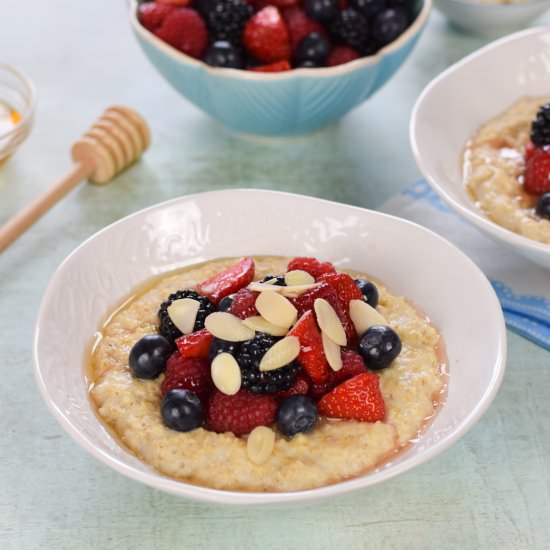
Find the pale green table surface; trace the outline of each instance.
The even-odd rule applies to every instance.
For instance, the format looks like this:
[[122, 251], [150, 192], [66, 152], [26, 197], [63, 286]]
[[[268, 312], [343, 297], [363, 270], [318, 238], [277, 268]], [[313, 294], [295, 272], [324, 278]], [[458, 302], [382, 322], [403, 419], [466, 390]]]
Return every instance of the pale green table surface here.
[[219, 549], [456, 549], [549, 549], [550, 545], [550, 354], [510, 333], [508, 369], [499, 395], [487, 414], [459, 443], [430, 463], [385, 484], [302, 509], [235, 509], [202, 505], [160, 493], [124, 477], [96, 461], [67, 436], [46, 409], [33, 381], [31, 350], [34, 319], [43, 290], [57, 265], [77, 244], [108, 223], [148, 205], [190, 192], [230, 187], [260, 187], [294, 191], [374, 208], [419, 175], [408, 145], [408, 120], [414, 100], [425, 84], [442, 69], [485, 42], [450, 29], [439, 14], [433, 13], [428, 29], [405, 66], [377, 96], [326, 132], [290, 142], [244, 141], [233, 137], [173, 92], [147, 63], [127, 30], [124, 1], [43, 0], [39, 1], [2, 0], [0, 10], [0, 60], [16, 65], [33, 76], [40, 94], [35, 129], [27, 143], [0, 171], [0, 222], [62, 174], [68, 166], [68, 146], [109, 103], [121, 102], [135, 106], [151, 123], [155, 142], [145, 159], [108, 187], [80, 186], [0, 258], [0, 549]]

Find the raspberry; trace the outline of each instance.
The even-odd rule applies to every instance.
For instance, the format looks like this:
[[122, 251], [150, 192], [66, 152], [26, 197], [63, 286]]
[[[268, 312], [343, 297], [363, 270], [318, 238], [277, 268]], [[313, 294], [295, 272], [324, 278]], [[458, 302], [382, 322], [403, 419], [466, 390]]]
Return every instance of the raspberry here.
[[353, 278], [346, 274], [342, 273], [325, 273], [316, 280], [326, 282], [335, 289], [341, 305], [347, 313], [349, 310], [349, 301], [354, 299], [359, 300], [363, 300], [363, 294], [356, 284]]
[[174, 11], [175, 6], [167, 4], [152, 2], [148, 2], [140, 5], [138, 11], [138, 18], [142, 25], [149, 31], [153, 32], [160, 27], [167, 15]]
[[288, 271], [297, 270], [302, 270], [307, 272], [316, 279], [321, 275], [327, 273], [336, 273], [336, 271], [330, 262], [319, 262], [316, 258], [298, 257], [290, 261], [287, 269]]
[[207, 426], [213, 431], [221, 433], [232, 432], [238, 436], [245, 435], [258, 426], [268, 426], [274, 423], [277, 407], [277, 400], [271, 395], [255, 395], [243, 389], [233, 396], [226, 395], [216, 390], [212, 395], [208, 403], [207, 412]]
[[255, 14], [247, 23], [244, 30], [243, 38], [243, 42], [248, 52], [259, 60], [265, 63], [271, 63], [289, 59], [291, 54], [288, 31], [279, 11], [275, 6], [267, 6]]
[[304, 373], [300, 372], [292, 386], [288, 390], [279, 392], [275, 395], [279, 399], [283, 399], [292, 395], [307, 395], [311, 384], [311, 382], [308, 378]]
[[346, 46], [335, 46], [331, 52], [327, 60], [327, 66], [335, 66], [347, 63], [360, 57], [360, 54], [354, 49], [350, 47]]
[[258, 315], [258, 312], [255, 306], [256, 299], [259, 293], [250, 290], [246, 288], [243, 288], [236, 293], [229, 311], [232, 314], [242, 319]]
[[165, 378], [161, 384], [161, 394], [164, 395], [173, 389], [184, 389], [192, 391], [204, 402], [213, 390], [213, 384], [211, 378], [208, 362], [195, 358], [182, 357], [176, 350], [168, 360], [166, 364]]
[[550, 191], [550, 146], [540, 149], [536, 149], [527, 162], [524, 178], [524, 187], [526, 192], [534, 194], [542, 194]]
[[293, 52], [301, 41], [301, 40], [311, 33], [314, 32], [324, 33], [324, 30], [320, 23], [309, 17], [307, 15], [303, 9], [297, 6], [293, 6], [285, 9], [282, 12], [283, 18], [287, 26], [290, 38], [291, 46]]
[[208, 360], [210, 346], [213, 340], [213, 336], [209, 333], [207, 329], [202, 329], [202, 330], [194, 332], [190, 334], [182, 336], [175, 341], [179, 352], [184, 357], [191, 357]]
[[202, 18], [195, 10], [188, 8], [178, 8], [167, 15], [160, 26], [155, 30], [155, 34], [162, 40], [186, 54], [192, 57], [197, 58], [201, 58], [208, 44], [208, 36], [206, 26]]
[[291, 69], [289, 62], [285, 60], [285, 61], [276, 62], [271, 64], [254, 67], [249, 70], [259, 72], [278, 72], [287, 71]]

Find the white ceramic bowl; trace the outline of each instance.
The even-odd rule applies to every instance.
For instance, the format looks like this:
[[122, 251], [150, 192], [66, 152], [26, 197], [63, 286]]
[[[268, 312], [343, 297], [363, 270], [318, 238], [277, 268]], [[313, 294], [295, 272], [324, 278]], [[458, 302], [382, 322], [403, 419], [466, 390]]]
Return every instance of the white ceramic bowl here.
[[517, 33], [493, 43], [475, 52], [449, 68], [431, 82], [420, 95], [413, 110], [410, 126], [410, 139], [414, 155], [419, 168], [431, 186], [447, 204], [493, 239], [514, 250], [546, 268], [550, 268], [550, 245], [535, 241], [510, 231], [496, 224], [483, 215], [468, 195], [462, 183], [461, 156], [467, 141], [483, 123], [502, 112], [523, 96], [540, 96], [550, 94], [550, 28], [540, 28]]
[[452, 22], [462, 28], [475, 34], [495, 36], [504, 34], [524, 28], [528, 22], [539, 16], [550, 7], [550, 0], [527, 0], [521, 3], [505, 4], [486, 4], [471, 0], [434, 0], [435, 7], [439, 10]]
[[[104, 229], [78, 247], [60, 266], [48, 286], [38, 315], [34, 344], [34, 356], [36, 379], [50, 410], [69, 434], [94, 456], [121, 473], [151, 486], [174, 494], [216, 503], [237, 504], [287, 503], [317, 499], [372, 485], [406, 471], [434, 457], [460, 438], [480, 418], [496, 394], [505, 368], [506, 334], [500, 306], [489, 282], [477, 267], [459, 250], [436, 234], [409, 222], [380, 213], [303, 196], [264, 191], [238, 190], [198, 194], [169, 201], [134, 214]], [[218, 257], [239, 256], [250, 254], [289, 255], [313, 255], [336, 262], [340, 266], [366, 271], [386, 282], [395, 292], [408, 296], [425, 308], [444, 335], [450, 361], [450, 381], [447, 399], [433, 423], [414, 445], [390, 464], [371, 474], [315, 490], [287, 493], [251, 493], [214, 490], [169, 479], [153, 470], [119, 445], [97, 418], [88, 397], [84, 370], [92, 336], [110, 311], [139, 284], [154, 276], [174, 268]]]

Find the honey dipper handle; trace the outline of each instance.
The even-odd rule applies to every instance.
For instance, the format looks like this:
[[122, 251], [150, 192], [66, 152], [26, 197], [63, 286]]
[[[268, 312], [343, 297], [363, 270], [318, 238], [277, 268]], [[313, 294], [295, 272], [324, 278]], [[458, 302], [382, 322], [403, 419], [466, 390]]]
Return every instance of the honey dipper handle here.
[[4, 250], [20, 236], [25, 231], [81, 181], [89, 176], [93, 170], [93, 166], [86, 163], [79, 163], [74, 165], [72, 169], [67, 175], [52, 186], [29, 205], [22, 210], [0, 228], [0, 253]]

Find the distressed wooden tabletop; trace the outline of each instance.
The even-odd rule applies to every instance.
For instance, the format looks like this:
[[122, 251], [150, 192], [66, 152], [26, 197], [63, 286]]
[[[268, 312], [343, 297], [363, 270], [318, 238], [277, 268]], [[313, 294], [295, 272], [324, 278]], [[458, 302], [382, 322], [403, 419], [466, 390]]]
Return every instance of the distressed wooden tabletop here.
[[110, 102], [127, 103], [142, 112], [152, 127], [155, 143], [143, 161], [106, 188], [81, 185], [0, 258], [0, 546], [2, 550], [175, 548], [252, 550], [315, 549], [549, 549], [550, 541], [550, 354], [510, 333], [508, 367], [500, 394], [486, 415], [460, 442], [435, 460], [383, 485], [311, 506], [288, 509], [234, 509], [197, 504], [158, 492], [124, 477], [96, 461], [67, 436], [46, 409], [33, 381], [31, 354], [33, 325], [41, 295], [56, 266], [77, 244], [108, 223], [148, 205], [186, 193], [230, 187], [259, 187], [294, 191], [373, 208], [419, 176], [408, 145], [408, 120], [414, 100], [427, 82], [448, 65], [483, 44], [482, 39], [465, 36], [447, 26], [441, 15], [434, 13], [424, 36], [404, 67], [378, 95], [335, 126], [313, 136], [292, 141], [244, 141], [229, 134], [173, 92], [146, 62], [129, 32], [123, 0], [21, 2], [17, 0], [2, 0], [0, 10], [0, 60], [20, 67], [33, 78], [40, 93], [36, 124], [28, 143], [0, 170], [0, 222], [67, 170], [69, 145]]

